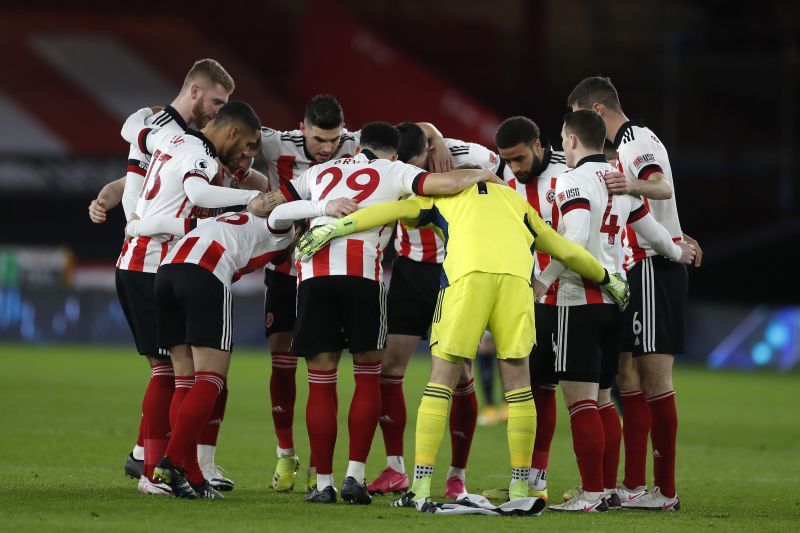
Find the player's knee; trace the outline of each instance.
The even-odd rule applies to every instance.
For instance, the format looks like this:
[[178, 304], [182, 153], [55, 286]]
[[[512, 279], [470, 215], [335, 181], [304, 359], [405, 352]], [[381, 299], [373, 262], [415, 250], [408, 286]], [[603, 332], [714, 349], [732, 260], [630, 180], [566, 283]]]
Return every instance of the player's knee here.
[[620, 368], [617, 378], [617, 385], [621, 391], [628, 391], [639, 390], [641, 387], [640, 379], [638, 373], [635, 368], [628, 367], [630, 368]]

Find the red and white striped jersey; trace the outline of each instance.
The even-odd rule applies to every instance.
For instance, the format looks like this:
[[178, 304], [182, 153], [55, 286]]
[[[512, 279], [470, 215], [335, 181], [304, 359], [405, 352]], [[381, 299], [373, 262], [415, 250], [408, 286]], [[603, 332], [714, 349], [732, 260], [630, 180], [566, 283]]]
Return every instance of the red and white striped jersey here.
[[[130, 143], [125, 188], [123, 194], [122, 202], [126, 220], [130, 220], [131, 216], [135, 210], [137, 203], [151, 159], [150, 154], [143, 152], [137, 143]], [[143, 127], [161, 128], [170, 133], [175, 134], [183, 133], [187, 128], [187, 124], [178, 112], [171, 106], [166, 106], [161, 112], [144, 117]]]
[[[510, 187], [516, 190], [536, 211], [543, 220], [554, 229], [558, 229], [559, 217], [558, 207], [555, 201], [555, 193], [557, 177], [570, 169], [566, 164], [564, 153], [559, 151], [555, 151], [548, 144], [544, 149], [544, 154], [539, 175], [530, 179], [527, 183], [519, 182], [512, 174], [510, 179], [506, 180]], [[535, 255], [534, 276], [537, 279], [551, 261], [551, 257], [544, 253], [536, 251]], [[558, 288], [558, 279], [551, 286], [543, 302], [550, 305], [556, 305], [556, 300]]]
[[[672, 198], [664, 200], [645, 200], [654, 219], [667, 229], [674, 241], [683, 237], [679, 220], [672, 172], [666, 148], [652, 131], [639, 122], [627, 121], [618, 131], [614, 141], [617, 150], [618, 170], [626, 175], [630, 180], [637, 179], [646, 180], [654, 172], [661, 172], [673, 188]], [[627, 242], [625, 264], [626, 270], [646, 257], [650, 257], [658, 254], [646, 240], [631, 228], [626, 228]]]
[[[417, 167], [397, 161], [378, 159], [368, 150], [364, 150], [353, 158], [344, 158], [314, 166], [287, 185], [293, 198], [317, 201], [342, 197], [352, 198], [362, 207], [405, 198], [420, 191], [427, 172]], [[333, 240], [309, 260], [297, 263], [298, 281], [321, 276], [344, 275], [362, 277], [378, 281], [382, 281], [382, 269], [381, 262], [383, 251], [391, 237], [391, 224]], [[329, 222], [333, 218], [325, 216], [312, 219], [311, 227]]]
[[[613, 195], [609, 193], [603, 177], [616, 170], [601, 154], [583, 158], [574, 169], [558, 177], [555, 191], [556, 201], [561, 217], [558, 233], [582, 245], [611, 274], [618, 272], [625, 274], [622, 265], [623, 254], [621, 238], [622, 229], [626, 224], [635, 222], [645, 216], [648, 211], [642, 200], [630, 195]], [[590, 304], [614, 303], [610, 296], [595, 283], [572, 271], [564, 270], [559, 279], [557, 306], [570, 306]], [[568, 214], [578, 210], [587, 210], [589, 215], [578, 218]], [[545, 283], [550, 271], [546, 270], [541, 280]]]
[[[282, 183], [288, 182], [298, 177], [312, 166], [318, 164], [307, 151], [305, 145], [305, 138], [301, 130], [279, 131], [262, 126], [261, 145], [261, 151], [267, 165], [267, 177], [269, 182], [270, 190], [279, 190]], [[360, 139], [360, 131], [350, 132], [342, 128], [339, 146], [330, 159], [336, 159], [344, 157], [352, 157], [356, 152]], [[290, 258], [278, 265], [268, 264], [267, 268], [296, 277], [297, 273], [294, 261]]]
[[[398, 255], [419, 262], [442, 264], [445, 254], [444, 243], [438, 234], [430, 228], [420, 228], [416, 229], [408, 228], [398, 221], [394, 245]], [[456, 167], [466, 163], [478, 165], [493, 172], [502, 179], [508, 180], [513, 178], [513, 174], [502, 159], [498, 155], [482, 145], [454, 139], [446, 138], [445, 143], [451, 154]]]
[[270, 228], [267, 219], [243, 212], [229, 212], [199, 223], [197, 227], [180, 239], [165, 256], [163, 264], [189, 263], [199, 265], [213, 274], [228, 287], [243, 274], [263, 267], [273, 258], [285, 251], [291, 244], [295, 236], [291, 227], [281, 231]]
[[[172, 216], [178, 218], [188, 218], [193, 207], [184, 190], [184, 182], [188, 179], [202, 179], [208, 182], [217, 172], [216, 152], [214, 147], [202, 133], [191, 130], [185, 133], [174, 135], [162, 129], [152, 133], [158, 137], [150, 143], [156, 144], [152, 159], [136, 210], [137, 216], [141, 219], [151, 216]], [[120, 269], [155, 273], [169, 249], [174, 238], [164, 235], [149, 237], [137, 237], [124, 244], [116, 266]], [[143, 153], [148, 152], [144, 144], [141, 148]], [[140, 137], [147, 136], [146, 129]]]

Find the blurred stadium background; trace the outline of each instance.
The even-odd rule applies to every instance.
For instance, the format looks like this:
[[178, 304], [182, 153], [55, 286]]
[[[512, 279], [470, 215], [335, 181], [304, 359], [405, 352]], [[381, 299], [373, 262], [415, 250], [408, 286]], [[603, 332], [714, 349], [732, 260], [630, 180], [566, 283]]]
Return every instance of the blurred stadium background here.
[[[8, 0], [0, 7], [0, 37], [5, 59], [0, 84], [0, 188], [4, 206], [0, 220], [0, 342], [130, 344], [130, 335], [113, 289], [113, 266], [120, 248], [124, 217], [119, 207], [102, 226], [90, 223], [86, 206], [104, 184], [124, 174], [127, 148], [118, 131], [125, 116], [142, 106], [169, 103], [194, 59], [216, 57], [236, 79], [235, 98], [247, 100], [257, 109], [264, 124], [277, 129], [295, 129], [307, 98], [329, 91], [343, 103], [347, 128], [356, 129], [369, 120], [425, 120], [436, 124], [445, 136], [480, 142], [494, 150], [494, 129], [505, 116], [524, 114], [539, 123], [545, 137], [556, 143], [568, 92], [585, 75], [611, 75], [628, 117], [645, 119], [670, 150], [683, 230], [698, 239], [705, 252], [703, 267], [691, 272], [691, 311], [687, 359], [713, 367], [793, 369], [800, 363], [800, 288], [794, 269], [800, 234], [800, 211], [797, 162], [800, 85], [800, 10], [793, 0], [766, 0], [754, 14], [752, 6], [720, 1], [618, 0], [614, 2], [495, 0], [405, 0], [398, 2], [367, 0], [229, 0], [221, 4], [141, 1], [131, 4], [86, 1]], [[236, 284], [236, 344], [263, 347], [263, 286], [257, 273]]]

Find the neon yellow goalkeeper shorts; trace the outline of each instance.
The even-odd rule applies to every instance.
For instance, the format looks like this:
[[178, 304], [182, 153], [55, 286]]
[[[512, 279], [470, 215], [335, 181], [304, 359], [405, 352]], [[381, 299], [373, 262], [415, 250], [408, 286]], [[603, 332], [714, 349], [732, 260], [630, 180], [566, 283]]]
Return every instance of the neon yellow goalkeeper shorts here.
[[472, 272], [460, 278], [449, 286], [440, 290], [433, 319], [430, 342], [431, 351], [433, 355], [454, 363], [460, 362], [464, 359], [474, 359], [481, 339], [486, 328], [492, 333], [498, 359], [522, 358], [529, 355], [535, 343], [535, 328], [533, 290], [528, 280], [514, 275], [477, 272]]

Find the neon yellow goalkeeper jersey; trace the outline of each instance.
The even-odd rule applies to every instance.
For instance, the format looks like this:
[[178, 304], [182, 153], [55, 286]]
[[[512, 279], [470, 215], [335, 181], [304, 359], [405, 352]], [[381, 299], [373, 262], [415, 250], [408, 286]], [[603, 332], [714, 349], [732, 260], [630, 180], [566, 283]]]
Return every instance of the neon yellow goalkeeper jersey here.
[[[482, 272], [514, 275], [530, 281], [534, 264], [532, 247], [558, 258], [575, 255], [578, 246], [563, 239], [541, 219], [534, 209], [515, 191], [509, 187], [491, 183], [479, 183], [455, 195], [435, 197], [413, 197], [397, 204], [415, 204], [419, 210], [408, 207], [401, 215], [405, 224], [419, 227], [432, 224], [441, 231], [445, 244], [446, 254], [443, 264], [442, 286], [447, 286], [463, 276], [472, 272]], [[575, 258], [581, 265], [583, 270], [599, 281], [604, 279], [605, 270], [581, 248]]]

